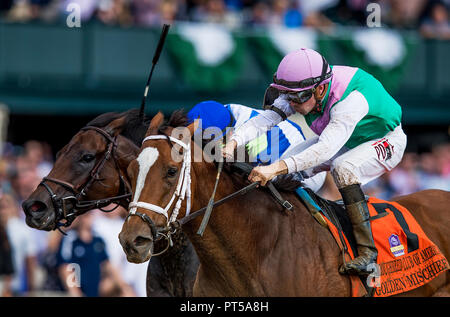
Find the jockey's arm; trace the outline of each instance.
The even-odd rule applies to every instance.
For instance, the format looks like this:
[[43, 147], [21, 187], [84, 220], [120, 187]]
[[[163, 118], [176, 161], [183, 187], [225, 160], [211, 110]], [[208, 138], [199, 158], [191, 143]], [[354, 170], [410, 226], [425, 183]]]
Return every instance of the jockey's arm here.
[[317, 142], [313, 144], [300, 153], [293, 155], [285, 159], [267, 166], [259, 166], [254, 168], [249, 178], [252, 181], [261, 181], [262, 185], [277, 175], [302, 171], [319, 165], [331, 159], [345, 144], [351, 136], [358, 122], [367, 114], [369, 109], [367, 101], [360, 92], [354, 91], [343, 100], [334, 106], [330, 112], [330, 121], [319, 137]]
[[302, 171], [319, 165], [331, 159], [345, 144], [351, 136], [357, 124], [363, 117], [367, 115], [369, 108], [368, 104], [364, 96], [359, 91], [353, 91], [343, 100], [334, 106], [330, 112], [330, 121], [319, 137], [317, 142], [303, 151], [284, 160], [288, 169], [288, 173]]
[[[231, 140], [236, 142], [236, 146], [241, 146], [246, 144], [250, 141], [256, 138], [284, 120], [278, 113], [272, 110], [265, 110], [265, 111], [254, 117], [246, 122], [237, 129], [236, 129], [231, 137]], [[295, 113], [295, 112], [291, 107], [285, 97], [286, 96], [282, 95], [274, 101], [273, 106], [285, 113], [287, 117]]]

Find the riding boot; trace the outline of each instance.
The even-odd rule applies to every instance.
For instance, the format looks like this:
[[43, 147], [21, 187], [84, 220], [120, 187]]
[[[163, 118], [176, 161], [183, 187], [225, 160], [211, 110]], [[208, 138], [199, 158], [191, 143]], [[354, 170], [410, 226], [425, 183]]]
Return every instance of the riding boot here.
[[370, 217], [366, 200], [364, 194], [361, 189], [360, 184], [354, 184], [340, 189], [340, 190], [348, 215], [353, 226], [353, 230], [357, 246], [358, 256], [353, 260], [342, 265], [338, 271], [342, 274], [355, 274], [362, 275], [371, 273], [372, 269], [367, 266], [372, 263], [376, 263], [377, 254], [377, 250], [374, 243], [369, 217]]

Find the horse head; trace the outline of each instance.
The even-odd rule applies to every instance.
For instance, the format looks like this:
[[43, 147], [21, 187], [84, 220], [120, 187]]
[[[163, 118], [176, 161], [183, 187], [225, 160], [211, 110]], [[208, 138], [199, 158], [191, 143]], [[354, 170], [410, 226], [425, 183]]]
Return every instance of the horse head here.
[[[137, 154], [138, 148], [132, 141], [120, 134], [127, 123], [127, 115], [116, 115], [114, 119], [101, 127], [89, 124], [78, 132], [67, 145], [58, 152], [56, 161], [52, 169], [32, 194], [23, 202], [22, 206], [26, 216], [26, 223], [31, 227], [42, 230], [53, 230], [63, 225], [68, 226], [74, 220], [76, 216], [91, 209], [103, 207], [112, 201], [98, 201], [107, 197], [118, 196], [125, 198], [129, 192], [126, 171], [128, 164]], [[98, 116], [103, 119], [111, 113]], [[83, 203], [88, 201], [95, 203], [83, 205]], [[120, 202], [124, 198], [114, 202]]]
[[171, 223], [179, 217], [183, 217], [189, 209], [191, 194], [190, 174], [191, 156], [191, 137], [197, 126], [197, 121], [186, 127], [187, 119], [179, 112], [175, 112], [171, 117], [168, 123], [164, 125], [164, 117], [162, 113], [158, 113], [152, 120], [146, 134], [139, 154], [136, 159], [131, 162], [128, 168], [128, 174], [132, 187], [133, 197], [129, 207], [130, 213], [125, 222], [119, 235], [119, 240], [130, 262], [141, 263], [150, 259], [153, 254], [154, 242], [162, 237], [168, 238]]

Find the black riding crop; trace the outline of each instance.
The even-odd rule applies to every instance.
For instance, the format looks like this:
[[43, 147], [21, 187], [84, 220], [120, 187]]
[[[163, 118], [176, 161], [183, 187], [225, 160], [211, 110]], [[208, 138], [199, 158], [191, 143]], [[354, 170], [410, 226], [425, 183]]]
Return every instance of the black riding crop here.
[[155, 67], [159, 59], [165, 40], [170, 27], [170, 25], [164, 23], [163, 27], [157, 47], [152, 61], [152, 65], [147, 81], [145, 89], [143, 98], [142, 99], [140, 110], [140, 114], [139, 115], [143, 122], [144, 116], [145, 104], [148, 93], [150, 81]]

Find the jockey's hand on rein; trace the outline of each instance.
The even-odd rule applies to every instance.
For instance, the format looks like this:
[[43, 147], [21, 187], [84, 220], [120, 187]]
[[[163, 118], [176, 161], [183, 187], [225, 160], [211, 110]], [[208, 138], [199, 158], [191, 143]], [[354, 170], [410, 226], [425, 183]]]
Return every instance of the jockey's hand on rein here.
[[255, 167], [251, 172], [248, 178], [252, 182], [260, 182], [262, 186], [265, 186], [267, 182], [274, 178], [276, 175], [286, 174], [288, 170], [285, 162], [282, 160], [266, 166], [262, 165]]
[[231, 142], [226, 143], [224, 147], [222, 149], [222, 156], [226, 159], [233, 159], [234, 155], [234, 151], [237, 145], [236, 141], [234, 140], [229, 141]]

